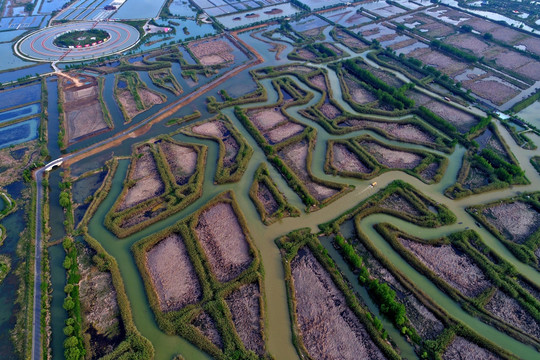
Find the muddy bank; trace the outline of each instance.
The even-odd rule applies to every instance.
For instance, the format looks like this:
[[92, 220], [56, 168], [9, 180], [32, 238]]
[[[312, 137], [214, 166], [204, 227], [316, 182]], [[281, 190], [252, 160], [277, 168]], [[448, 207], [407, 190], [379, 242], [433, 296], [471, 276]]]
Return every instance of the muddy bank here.
[[333, 282], [330, 276], [319, 263], [309, 249], [303, 247], [291, 263], [291, 267], [296, 301], [296, 312], [298, 324], [304, 345], [312, 358], [317, 359], [384, 359], [383, 355], [371, 339], [364, 326], [346, 304], [346, 299]]
[[217, 278], [221, 282], [227, 282], [239, 276], [243, 271], [247, 269], [253, 258], [250, 252], [249, 246], [232, 205], [228, 203], [221, 202], [203, 211], [199, 217], [197, 225], [195, 229], [198, 238], [209, 261], [211, 267]]
[[201, 300], [202, 296], [201, 286], [182, 239], [178, 234], [173, 233], [152, 247], [146, 254], [146, 266], [152, 280], [153, 285], [159, 300], [161, 310], [164, 312], [178, 310], [189, 304], [195, 303]]

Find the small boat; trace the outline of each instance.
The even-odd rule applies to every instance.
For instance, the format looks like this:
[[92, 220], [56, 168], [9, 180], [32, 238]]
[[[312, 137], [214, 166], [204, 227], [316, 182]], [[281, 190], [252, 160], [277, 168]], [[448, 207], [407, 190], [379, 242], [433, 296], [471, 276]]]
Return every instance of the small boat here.
[[374, 183], [370, 183], [372, 184], [369, 186], [374, 187], [377, 185], [377, 182], [372, 182]]

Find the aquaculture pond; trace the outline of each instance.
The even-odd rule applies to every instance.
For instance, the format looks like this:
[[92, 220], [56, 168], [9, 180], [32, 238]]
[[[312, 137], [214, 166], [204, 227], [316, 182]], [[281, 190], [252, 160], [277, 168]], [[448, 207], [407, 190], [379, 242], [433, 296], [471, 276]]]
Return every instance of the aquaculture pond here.
[[[443, 308], [451, 319], [522, 358], [531, 359], [539, 357], [537, 350], [474, 316], [402, 257], [374, 228], [376, 224], [389, 223], [410, 234], [417, 234], [426, 239], [434, 239], [472, 228], [487, 245], [533, 284], [540, 285], [540, 276], [534, 268], [521, 262], [491, 233], [478, 225], [465, 209], [472, 205], [496, 201], [527, 191], [538, 190], [540, 176], [528, 161], [532, 152], [519, 147], [505, 129], [497, 123], [493, 125], [516, 158], [531, 184], [506, 187], [495, 192], [486, 192], [455, 200], [445, 196], [443, 192], [457, 181], [468, 149], [459, 144], [445, 150], [443, 144], [448, 135], [410, 114], [386, 112], [359, 114], [344, 92], [348, 91], [337, 72], [328, 65], [296, 64], [279, 75], [258, 81], [266, 92], [267, 100], [239, 105], [242, 110], [266, 107], [267, 113], [280, 112], [277, 125], [305, 129], [313, 144], [304, 169], [294, 168], [295, 172], [307, 171], [306, 183], [314, 179], [341, 185], [351, 185], [346, 194], [309, 211], [297, 188], [293, 189], [288, 181], [263, 152], [259, 139], [232, 105], [221, 110], [241, 139], [254, 150], [238, 182], [218, 185], [216, 164], [220, 164], [220, 150], [226, 157], [234, 146], [177, 132], [172, 137], [176, 142], [203, 145], [208, 148], [201, 196], [185, 208], [120, 240], [105, 225], [107, 215], [121, 195], [123, 185], [131, 182], [127, 177], [134, 145], [180, 129], [186, 130], [195, 123], [217, 115], [208, 113], [206, 97], [213, 96], [221, 102], [226, 98], [219, 90], [226, 90], [226, 95], [237, 98], [258, 88], [248, 71], [236, 75], [182, 108], [165, 120], [109, 149], [71, 165], [71, 176], [75, 177], [100, 167], [113, 156], [121, 157], [111, 187], [88, 224], [88, 232], [117, 261], [137, 329], [153, 344], [157, 359], [169, 360], [179, 353], [186, 359], [210, 359], [209, 355], [179, 336], [167, 335], [158, 325], [140, 272], [133, 255], [133, 247], [138, 241], [167, 228], [190, 216], [224, 191], [232, 191], [261, 257], [264, 273], [267, 350], [277, 359], [300, 359], [292, 337], [293, 325], [288, 302], [284, 266], [281, 255], [274, 241], [296, 229], [307, 228], [316, 234], [321, 224], [331, 221], [377, 193], [396, 180], [402, 180], [433, 200], [433, 204], [446, 206], [457, 218], [455, 223], [434, 228], [422, 227], [391, 215], [376, 213], [364, 217], [356, 223], [352, 218], [338, 227], [345, 237], [354, 237], [358, 230], [362, 231], [391, 264], [433, 303]], [[325, 166], [329, 142], [346, 142], [371, 153], [376, 160], [417, 159], [420, 153], [430, 153], [428, 159], [444, 159], [445, 169], [437, 181], [427, 181], [416, 173], [386, 169], [371, 179], [334, 175]], [[333, 236], [319, 236], [321, 244], [358, 296], [359, 302], [380, 318], [388, 336], [396, 344], [405, 359], [419, 358], [413, 347], [385, 315], [344, 259], [343, 254], [334, 247]], [[271, 225], [263, 225], [257, 208], [249, 195], [255, 174], [262, 162], [267, 165], [269, 177], [291, 206], [299, 209], [299, 217], [284, 217]], [[65, 274], [61, 266], [63, 251], [59, 245], [50, 248], [49, 254], [52, 262], [53, 302], [52, 324], [53, 358], [62, 358], [63, 326], [66, 315], [61, 306], [64, 295]], [[330, 120], [312, 120], [304, 110], [328, 105], [358, 117], [357, 121], [377, 123], [379, 127], [348, 129], [346, 134], [330, 131]], [[60, 195], [60, 171], [52, 171], [50, 181], [52, 240], [61, 239], [65, 234], [63, 229], [64, 213], [58, 202]], [[266, 62], [250, 70], [290, 63], [285, 57], [293, 48], [287, 44], [280, 58], [276, 61], [276, 53], [268, 51], [274, 44], [253, 39], [256, 30], [238, 35], [258, 52]], [[99, 187], [105, 173], [99, 172], [73, 183], [73, 201], [83, 205], [76, 210], [75, 216], [78, 221], [86, 209], [85, 200]], [[104, 97], [118, 133], [128, 128], [113, 97], [115, 83], [114, 75], [105, 75]], [[170, 69], [185, 91], [179, 98], [217, 78], [198, 75], [198, 83], [191, 83], [182, 77], [181, 66], [175, 63]], [[159, 114], [160, 110], [178, 99], [168, 94], [168, 101], [134, 118], [132, 125]], [[167, 120], [191, 114], [197, 109], [202, 117], [166, 128]], [[370, 10], [382, 17], [401, 12], [393, 7], [384, 9], [378, 4], [370, 5]], [[443, 142], [428, 147], [421, 129], [430, 129], [430, 134]], [[68, 149], [75, 150], [104, 139], [111, 135], [103, 134]], [[153, 91], [164, 92], [152, 83], [148, 74], [141, 71], [138, 76]], [[304, 148], [283, 146], [292, 153], [278, 149], [274, 154], [282, 156], [298, 154]], [[300, 29], [309, 29], [322, 22], [314, 19], [294, 24]], [[422, 95], [439, 101], [441, 96], [427, 88], [421, 88]], [[235, 49], [235, 67], [247, 59]], [[324, 77], [319, 73], [306, 80], [303, 74], [323, 69]], [[362, 56], [368, 65], [381, 70], [364, 52]], [[300, 94], [306, 94], [302, 104], [290, 104]], [[455, 108], [473, 117], [465, 107], [456, 104]], [[399, 123], [403, 132], [391, 132]], [[219, 134], [224, 138], [232, 134], [228, 130]], [[335, 48], [352, 53], [337, 43]], [[411, 126], [418, 121], [426, 127]], [[50, 91], [56, 83], [52, 82], [47, 84]], [[401, 74], [398, 81], [408, 81]], [[219, 71], [221, 75], [233, 66]], [[282, 95], [287, 107], [280, 103]], [[214, 129], [211, 125], [197, 125]], [[403, 134], [412, 135], [407, 140]]]
[[23, 118], [29, 116], [36, 115], [41, 112], [41, 105], [38, 103], [32, 104], [24, 106], [11, 110], [0, 113], [0, 124], [11, 121]]
[[35, 118], [8, 126], [0, 128], [0, 148], [3, 148], [18, 144], [32, 140], [36, 139], [38, 135], [38, 131], [40, 120], [39, 118]]

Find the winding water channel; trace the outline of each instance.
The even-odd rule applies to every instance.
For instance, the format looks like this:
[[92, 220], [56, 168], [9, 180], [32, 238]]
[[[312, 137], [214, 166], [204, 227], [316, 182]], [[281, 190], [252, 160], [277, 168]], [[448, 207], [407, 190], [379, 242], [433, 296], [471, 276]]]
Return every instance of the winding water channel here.
[[[425, 229], [387, 215], [375, 214], [363, 219], [360, 225], [362, 230], [399, 270], [453, 317], [499, 345], [526, 359], [538, 358], [538, 352], [471, 316], [427, 279], [415, 270], [393, 250], [391, 246], [375, 232], [372, 225], [383, 222], [390, 223], [409, 233], [421, 234], [426, 238], [435, 238], [470, 227], [479, 233], [485, 243], [531, 281], [540, 286], [540, 275], [535, 269], [518, 261], [500, 242], [484, 229], [476, 226], [473, 219], [464, 210], [467, 206], [490, 202], [512, 196], [524, 191], [538, 190], [540, 177], [527, 160], [535, 153], [518, 147], [505, 129], [499, 126], [499, 131], [519, 161], [532, 184], [468, 197], [460, 200], [451, 200], [443, 195], [444, 189], [454, 183], [460, 168], [465, 149], [459, 145], [450, 155], [421, 146], [389, 140], [369, 130], [358, 131], [345, 135], [331, 135], [316, 123], [301, 116], [297, 111], [317, 103], [323, 95], [314, 91], [296, 77], [288, 76], [306, 91], [314, 92], [314, 98], [306, 105], [290, 107], [286, 111], [297, 120], [316, 129], [317, 139], [311, 170], [317, 178], [354, 185], [356, 189], [313, 214], [303, 212], [299, 218], [286, 218], [270, 226], [263, 225], [255, 207], [248, 195], [255, 171], [266, 158], [255, 141], [234, 115], [232, 107], [223, 110], [250, 145], [256, 150], [242, 179], [236, 184], [214, 185], [213, 180], [218, 154], [217, 143], [177, 134], [174, 139], [184, 142], [203, 144], [209, 147], [202, 197], [185, 209], [129, 237], [119, 240], [104, 227], [104, 218], [121, 191], [129, 164], [128, 160], [120, 160], [111, 190], [89, 223], [89, 231], [118, 262], [130, 302], [135, 323], [140, 332], [153, 343], [158, 360], [168, 360], [180, 352], [186, 359], [209, 359], [207, 355], [180, 337], [166, 335], [158, 328], [148, 302], [143, 283], [131, 252], [131, 247], [135, 242], [188, 216], [222, 191], [233, 190], [246, 219], [251, 233], [260, 252], [265, 270], [265, 283], [267, 302], [267, 326], [268, 350], [277, 359], [294, 359], [299, 357], [293, 345], [281, 257], [273, 240], [297, 228], [308, 227], [317, 232], [317, 225], [330, 220], [354, 206], [394, 180], [399, 179], [406, 181], [434, 200], [447, 206], [457, 217], [460, 223], [435, 229]], [[428, 185], [416, 178], [399, 171], [387, 172], [375, 178], [379, 186], [375, 189], [367, 188], [372, 181], [336, 177], [323, 173], [327, 140], [349, 138], [366, 133], [384, 143], [412, 149], [422, 149], [449, 158], [449, 165], [442, 180], [438, 184]], [[88, 158], [81, 164], [74, 165], [72, 173], [80, 173], [100, 166], [112, 155], [129, 155], [132, 144], [175, 129], [163, 127], [163, 122], [156, 125], [143, 137], [127, 141], [111, 151]], [[378, 310], [365, 291], [358, 284], [329, 241], [322, 239], [324, 245], [362, 299], [376, 315]], [[275, 54], [268, 51], [271, 45], [249, 38], [248, 32], [239, 36], [247, 41], [266, 59], [264, 66], [282, 64], [290, 47], [281, 55], [282, 60], [275, 61]], [[301, 200], [288, 186], [279, 173], [269, 164], [268, 168], [273, 179], [292, 205], [304, 209]], [[58, 311], [53, 313], [54, 359], [62, 358], [61, 331], [65, 315]], [[347, 112], [356, 113], [344, 100], [336, 73], [323, 65], [317, 65], [326, 69], [334, 98]], [[386, 320], [383, 324], [406, 358], [416, 358], [412, 348]], [[250, 104], [243, 107], [256, 107], [277, 102], [278, 95], [268, 78], [261, 82], [268, 92], [268, 100], [264, 103]], [[239, 85], [237, 78], [224, 83], [222, 87], [230, 93], [240, 93], [254, 87], [253, 83]], [[62, 210], [55, 199], [58, 191], [54, 190], [51, 196], [51, 219], [62, 222]], [[196, 108], [203, 112], [203, 118], [210, 116], [205, 110], [204, 99], [199, 99], [180, 112], [184, 115]], [[63, 294], [63, 283], [53, 269], [53, 286], [56, 294]], [[55, 188], [54, 181], [59, 181], [58, 170], [51, 174], [51, 189]], [[50, 252], [53, 259], [62, 256], [57, 247]], [[106, 93], [111, 93], [111, 76], [106, 79]], [[540, 145], [540, 138], [532, 135], [533, 141]], [[63, 232], [53, 234], [53, 238], [62, 238]], [[247, 71], [241, 77], [249, 80]], [[208, 94], [217, 94], [217, 90]]]

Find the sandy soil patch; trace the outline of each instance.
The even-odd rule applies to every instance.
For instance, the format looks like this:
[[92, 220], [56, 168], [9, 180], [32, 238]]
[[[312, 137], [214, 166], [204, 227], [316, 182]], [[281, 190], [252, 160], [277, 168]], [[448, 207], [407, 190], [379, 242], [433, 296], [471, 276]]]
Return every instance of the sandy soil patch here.
[[272, 130], [265, 134], [265, 136], [271, 144], [275, 144], [285, 140], [298, 134], [302, 132], [306, 128], [298, 123], [289, 122]]
[[481, 170], [476, 167], [471, 167], [468, 174], [466, 179], [463, 184], [464, 187], [468, 189], [473, 189], [481, 187], [487, 185], [489, 182], [489, 175], [485, 172]]
[[227, 282], [237, 277], [246, 269], [252, 261], [249, 247], [244, 234], [232, 205], [228, 203], [221, 202], [207, 209], [199, 216], [198, 223], [195, 229], [200, 242], [209, 261], [211, 267], [217, 278], [221, 282]]
[[414, 103], [418, 106], [424, 106], [428, 103], [432, 102], [434, 99], [427, 95], [419, 91], [412, 89], [414, 90], [410, 90], [406, 91], [406, 96], [410, 98], [416, 102]]
[[381, 164], [389, 168], [408, 169], [413, 169], [422, 161], [423, 157], [417, 154], [405, 151], [395, 150], [386, 147], [374, 142], [364, 140], [358, 143], [367, 151]]
[[413, 216], [420, 216], [423, 214], [406, 199], [402, 196], [396, 193], [392, 193], [392, 194], [383, 200], [379, 205], [383, 208], [401, 212]]
[[118, 101], [119, 101], [121, 105], [124, 109], [129, 119], [124, 119], [127, 121], [132, 118], [136, 116], [137, 114], [141, 112], [137, 108], [136, 102], [135, 101], [129, 90], [119, 90], [117, 94]]
[[199, 60], [201, 64], [206, 66], [222, 64], [222, 63], [234, 61], [234, 57], [233, 50], [229, 43], [224, 40], [218, 39], [212, 40], [207, 40], [200, 42], [190, 43], [188, 47], [195, 57]]
[[222, 349], [223, 347], [223, 343], [214, 321], [210, 315], [207, 312], [203, 311], [193, 320], [191, 324], [199, 330], [203, 336], [207, 338], [211, 342], [219, 348]]
[[177, 184], [182, 185], [188, 182], [189, 178], [195, 173], [197, 162], [197, 153], [192, 147], [183, 146], [167, 141], [162, 141], [160, 146], [170, 167], [171, 171], [175, 178]]
[[435, 246], [423, 244], [403, 238], [399, 238], [400, 243], [414, 254], [420, 261], [438, 276], [445, 281], [451, 286], [459, 291], [466, 296], [471, 297], [476, 297], [492, 285], [479, 267], [475, 264], [464, 254], [459, 252], [450, 245]]
[[257, 199], [262, 203], [266, 213], [269, 215], [271, 215], [277, 211], [279, 207], [279, 205], [266, 184], [259, 182], [258, 184]]
[[172, 234], [155, 245], [146, 254], [146, 265], [159, 300], [161, 311], [166, 312], [181, 309], [187, 305], [196, 303], [202, 299], [202, 292], [197, 275], [191, 262], [182, 238], [176, 234]]
[[540, 327], [538, 323], [515, 299], [510, 297], [498, 289], [491, 300], [486, 304], [485, 309], [506, 322], [528, 334], [540, 340]]
[[282, 149], [279, 153], [280, 156], [297, 175], [302, 180], [313, 197], [315, 197], [318, 201], [322, 201], [336, 194], [338, 191], [334, 189], [318, 184], [311, 179], [307, 171], [307, 160], [309, 144], [305, 141], [301, 141], [288, 146]]
[[133, 187], [129, 188], [119, 208], [120, 211], [136, 205], [144, 201], [162, 194], [164, 190], [164, 185], [160, 177], [155, 160], [148, 146], [139, 149], [138, 154], [141, 157], [136, 157], [133, 161], [135, 162], [134, 169], [131, 173], [129, 180], [134, 180], [135, 184]]
[[84, 81], [84, 85], [80, 87], [75, 86], [72, 81], [68, 81], [66, 78], [62, 78], [62, 88], [65, 101], [63, 105], [66, 116], [68, 142], [71, 143], [83, 137], [108, 129], [101, 106], [98, 98], [99, 94], [98, 83], [95, 77], [87, 76], [77, 76], [82, 81]]
[[537, 230], [540, 225], [540, 213], [537, 211], [530, 205], [520, 201], [515, 201], [517, 202], [497, 205], [491, 207], [483, 210], [483, 214], [489, 223], [499, 230], [508, 240], [518, 243], [523, 243], [531, 234]]
[[309, 77], [309, 81], [318, 88], [323, 91], [327, 91], [325, 76], [321, 74], [319, 74], [310, 78]]
[[260, 356], [264, 354], [264, 343], [261, 326], [260, 317], [260, 290], [257, 283], [252, 283], [241, 287], [237, 290], [233, 291], [225, 300], [231, 312], [234, 325], [238, 334], [244, 345], [248, 350], [252, 350]]
[[263, 132], [272, 128], [278, 124], [282, 122], [287, 121], [287, 119], [282, 113], [280, 107], [277, 107], [269, 109], [255, 109], [247, 111], [247, 115], [250, 120], [259, 130]]
[[372, 172], [372, 169], [363, 163], [358, 157], [358, 156], [348, 149], [346, 145], [334, 143], [332, 149], [332, 164], [336, 169], [340, 171], [360, 173], [367, 174]]
[[464, 359], [487, 360], [496, 360], [500, 359], [500, 358], [487, 350], [461, 337], [457, 336], [447, 348], [443, 354], [442, 357], [443, 360], [460, 360]]
[[296, 312], [298, 325], [303, 342], [310, 356], [315, 359], [384, 359], [383, 355], [371, 339], [364, 326], [346, 304], [345, 298], [333, 282], [328, 274], [309, 250], [304, 247], [298, 253], [291, 263], [291, 267], [296, 301]]
[[316, 70], [316, 69], [301, 65], [294, 65], [292, 66], [284, 67], [283, 70], [286, 71], [304, 73], [308, 73], [313, 71]]

